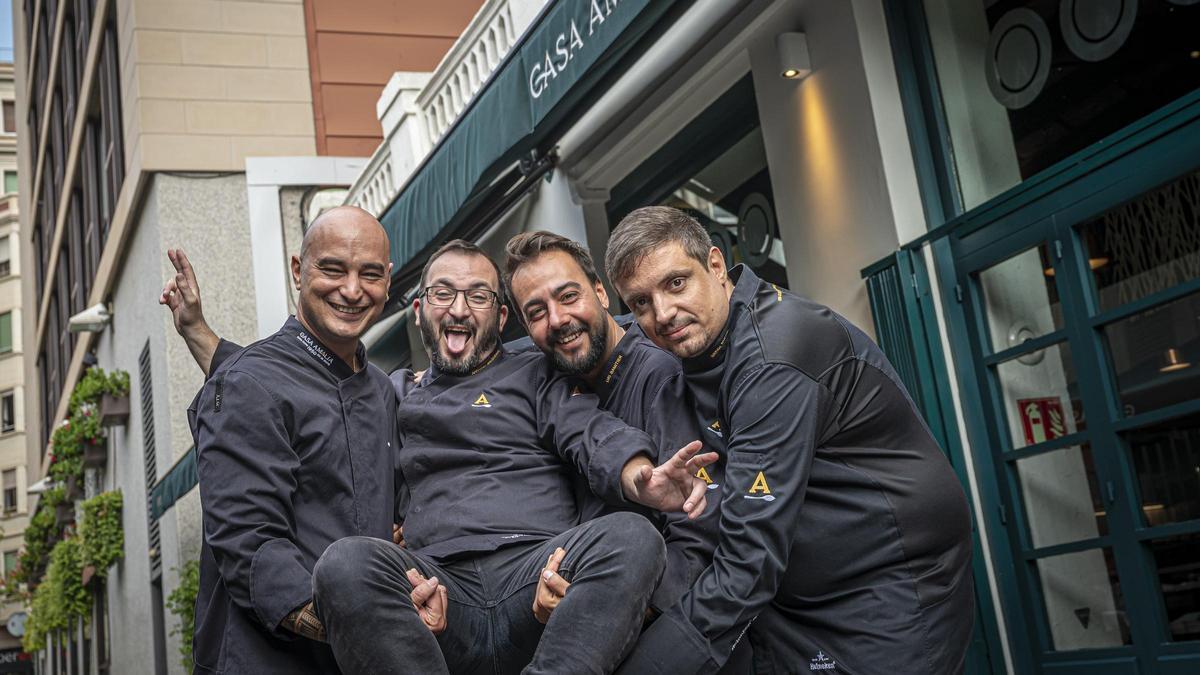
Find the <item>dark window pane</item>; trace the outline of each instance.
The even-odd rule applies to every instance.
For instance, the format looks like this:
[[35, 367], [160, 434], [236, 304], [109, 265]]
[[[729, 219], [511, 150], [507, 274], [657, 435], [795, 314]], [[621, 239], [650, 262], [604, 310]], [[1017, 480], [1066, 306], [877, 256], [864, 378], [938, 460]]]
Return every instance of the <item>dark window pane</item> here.
[[992, 351], [999, 352], [1018, 345], [1029, 339], [1050, 333], [1063, 327], [1062, 313], [1048, 247], [1044, 244], [1012, 256], [980, 272], [978, 277], [987, 314]]
[[15, 103], [9, 99], [2, 102], [3, 128], [4, 133], [16, 133]]
[[1154, 541], [1150, 545], [1156, 563], [1171, 639], [1175, 641], [1200, 640], [1200, 534], [1191, 534]]
[[1175, 522], [1200, 519], [1200, 413], [1129, 432], [1125, 437], [1128, 444], [1139, 485], [1141, 507], [1147, 524], [1154, 526]]
[[1086, 247], [1101, 311], [1117, 307], [1200, 276], [1200, 174], [1189, 174], [1163, 187], [1145, 194], [1081, 226], [1080, 231]]
[[1116, 375], [1123, 414], [1129, 416], [1196, 398], [1200, 391], [1200, 292], [1154, 308], [1109, 325], [1103, 330], [1113, 371]]

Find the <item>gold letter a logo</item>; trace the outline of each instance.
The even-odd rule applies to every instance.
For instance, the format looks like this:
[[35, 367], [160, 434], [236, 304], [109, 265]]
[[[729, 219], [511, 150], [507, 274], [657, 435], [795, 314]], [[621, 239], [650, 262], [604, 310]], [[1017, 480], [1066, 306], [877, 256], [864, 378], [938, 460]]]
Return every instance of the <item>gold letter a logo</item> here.
[[765, 494], [770, 494], [771, 491], [767, 484], [764, 474], [760, 471], [754, 481], [752, 486], [749, 491], [749, 493], [753, 494], [757, 492], [761, 492]]
[[485, 394], [481, 393], [477, 400], [473, 403], [473, 407], [491, 407], [491, 405], [487, 398]]
[[707, 484], [712, 484], [713, 482], [711, 478], [705, 468], [701, 467], [695, 475], [699, 478], [703, 480]]

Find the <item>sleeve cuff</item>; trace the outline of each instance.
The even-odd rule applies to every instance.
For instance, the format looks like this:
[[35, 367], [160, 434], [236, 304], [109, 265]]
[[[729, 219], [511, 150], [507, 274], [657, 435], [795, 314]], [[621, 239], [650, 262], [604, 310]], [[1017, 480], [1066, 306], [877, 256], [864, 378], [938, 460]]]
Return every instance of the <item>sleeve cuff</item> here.
[[251, 603], [259, 619], [275, 638], [294, 640], [295, 634], [280, 625], [288, 614], [312, 600], [312, 582], [311, 573], [301, 562], [299, 553], [291, 542], [281, 539], [274, 539], [261, 546], [254, 556], [251, 566], [249, 587]]
[[588, 484], [592, 491], [604, 501], [617, 506], [625, 506], [632, 503], [624, 497], [621, 481], [621, 475], [626, 463], [640, 455], [645, 455], [653, 462], [655, 456], [648, 438], [643, 432], [630, 428], [626, 430], [616, 432], [605, 439], [599, 452], [594, 452], [588, 460]]

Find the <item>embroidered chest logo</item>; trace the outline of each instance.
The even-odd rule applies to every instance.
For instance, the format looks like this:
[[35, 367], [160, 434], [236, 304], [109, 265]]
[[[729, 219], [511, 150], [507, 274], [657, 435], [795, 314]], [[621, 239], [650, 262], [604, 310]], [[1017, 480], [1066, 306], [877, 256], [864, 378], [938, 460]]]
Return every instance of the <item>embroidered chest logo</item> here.
[[695, 475], [706, 483], [706, 489], [711, 490], [719, 488], [719, 484], [714, 482], [707, 471], [706, 467], [701, 467]]
[[826, 671], [832, 671], [836, 669], [836, 662], [830, 658], [821, 651], [818, 651], [817, 655], [810, 660], [809, 667], [811, 672]]
[[713, 421], [706, 429], [719, 437], [723, 437], [723, 434], [719, 419]]
[[492, 406], [485, 394], [482, 392], [472, 405], [471, 407], [478, 408], [491, 408]]
[[760, 500], [768, 502], [774, 501], [777, 498], [771, 494], [771, 490], [768, 485], [763, 472], [759, 471], [752, 485], [749, 490], [749, 494], [743, 495], [744, 499]]

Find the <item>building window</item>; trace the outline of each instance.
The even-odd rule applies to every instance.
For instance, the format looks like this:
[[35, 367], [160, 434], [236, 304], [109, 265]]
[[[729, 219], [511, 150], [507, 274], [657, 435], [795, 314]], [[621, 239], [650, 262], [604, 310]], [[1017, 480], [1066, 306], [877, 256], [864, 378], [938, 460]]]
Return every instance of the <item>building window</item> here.
[[5, 194], [12, 194], [18, 192], [18, 172], [15, 170], [7, 170], [3, 172]]
[[10, 550], [3, 553], [3, 573], [6, 576], [16, 569], [19, 553], [17, 550]]
[[4, 100], [2, 103], [3, 125], [3, 132], [9, 134], [16, 134], [16, 126], [15, 103], [11, 100]]
[[11, 265], [10, 236], [0, 237], [0, 277], [5, 277], [11, 274]]
[[0, 433], [7, 433], [15, 430], [15, 395], [13, 389], [0, 394]]
[[11, 352], [13, 348], [12, 325], [12, 311], [0, 314], [0, 353], [6, 353]]
[[[17, 510], [17, 472], [15, 468], [4, 470], [2, 475], [3, 489], [3, 509], [5, 513], [11, 512]], [[8, 560], [6, 558], [6, 570]]]

